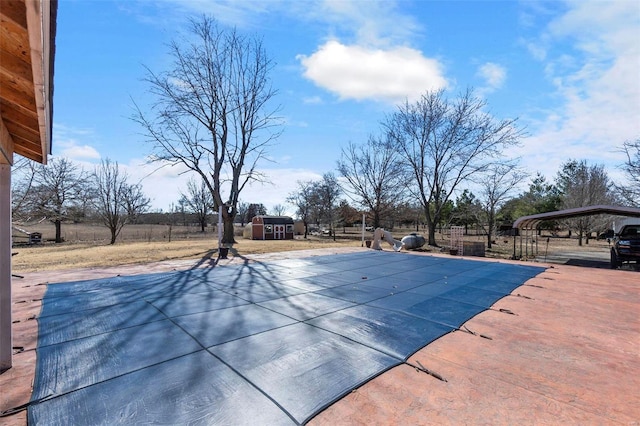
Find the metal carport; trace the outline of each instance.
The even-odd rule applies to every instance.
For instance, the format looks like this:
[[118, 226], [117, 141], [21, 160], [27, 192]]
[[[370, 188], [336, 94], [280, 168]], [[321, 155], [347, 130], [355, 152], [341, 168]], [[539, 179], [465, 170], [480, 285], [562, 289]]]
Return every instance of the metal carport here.
[[[540, 223], [549, 220], [555, 220], [594, 215], [601, 214], [609, 214], [618, 216], [635, 217], [640, 217], [640, 208], [606, 205], [595, 205], [555, 211], [520, 217], [514, 223], [512, 228], [518, 230], [518, 232], [513, 232], [514, 237], [513, 242], [513, 259], [522, 257], [523, 236], [526, 237], [535, 233]], [[520, 237], [520, 255], [516, 258], [516, 236]], [[525, 243], [525, 249], [528, 255], [528, 247]]]

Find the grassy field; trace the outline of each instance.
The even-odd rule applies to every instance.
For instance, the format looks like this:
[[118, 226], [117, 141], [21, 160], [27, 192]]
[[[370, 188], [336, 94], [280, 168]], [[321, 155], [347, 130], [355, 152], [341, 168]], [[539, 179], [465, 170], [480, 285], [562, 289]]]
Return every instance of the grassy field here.
[[[102, 226], [81, 224], [62, 225], [64, 243], [56, 244], [50, 241], [54, 235], [53, 225], [44, 223], [27, 228], [32, 232], [42, 232], [44, 244], [35, 246], [16, 245], [12, 251], [18, 254], [12, 257], [13, 269], [16, 273], [25, 272], [137, 264], [169, 260], [190, 259], [194, 260], [217, 256], [217, 233], [210, 230], [202, 234], [197, 227], [186, 226], [148, 225], [129, 225], [124, 228], [116, 245], [108, 245], [109, 236], [108, 229]], [[241, 255], [336, 247], [361, 247], [361, 231], [355, 228], [338, 229], [335, 239], [325, 236], [310, 236], [306, 240], [298, 235], [295, 240], [279, 241], [258, 241], [241, 237], [242, 230], [238, 229], [233, 251]], [[553, 253], [567, 249], [601, 253], [608, 253], [608, 242], [592, 240], [588, 246], [578, 247], [577, 240], [565, 238], [551, 238], [541, 237], [536, 247], [539, 253]], [[509, 258], [514, 250], [512, 237], [496, 238], [492, 249], [486, 252], [486, 257]], [[424, 247], [423, 251], [439, 251], [449, 245], [449, 235], [437, 234], [438, 247]], [[410, 229], [396, 229], [393, 233], [396, 239], [415, 231]], [[465, 236], [466, 241], [486, 241], [485, 236]], [[365, 232], [365, 239], [370, 239], [373, 233]], [[383, 242], [384, 249], [389, 249]]]

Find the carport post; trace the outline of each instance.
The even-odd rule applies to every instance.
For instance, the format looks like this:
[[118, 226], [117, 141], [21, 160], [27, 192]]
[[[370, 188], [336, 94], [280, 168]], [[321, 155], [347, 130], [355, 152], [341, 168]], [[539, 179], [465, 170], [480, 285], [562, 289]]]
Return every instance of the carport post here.
[[[519, 237], [520, 247], [520, 259], [522, 259], [523, 253], [523, 246], [522, 248], [523, 242], [523, 233], [520, 233]], [[525, 231], [524, 228], [523, 231]]]
[[6, 162], [3, 156], [0, 155], [0, 372], [12, 367], [12, 322], [11, 301], [12, 297], [11, 292], [11, 176], [11, 165]]

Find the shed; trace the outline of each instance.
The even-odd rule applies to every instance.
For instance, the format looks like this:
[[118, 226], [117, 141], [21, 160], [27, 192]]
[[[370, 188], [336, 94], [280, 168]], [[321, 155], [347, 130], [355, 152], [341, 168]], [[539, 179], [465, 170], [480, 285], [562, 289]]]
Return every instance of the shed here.
[[294, 239], [294, 222], [292, 218], [288, 216], [268, 216], [261, 215], [253, 217], [252, 221], [252, 240], [279, 240]]

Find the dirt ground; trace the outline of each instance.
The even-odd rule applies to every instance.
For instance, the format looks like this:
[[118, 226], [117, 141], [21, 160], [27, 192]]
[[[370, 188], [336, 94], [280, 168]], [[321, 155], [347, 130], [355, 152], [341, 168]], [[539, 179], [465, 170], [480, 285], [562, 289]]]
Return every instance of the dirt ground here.
[[[15, 246], [12, 251], [14, 255], [12, 259], [14, 273], [112, 266], [147, 263], [168, 260], [218, 258], [218, 245], [215, 233], [209, 233], [206, 237], [172, 239], [170, 243], [165, 239], [158, 241], [125, 241], [110, 245], [103, 242], [67, 242], [59, 244], [49, 242], [36, 246]], [[295, 240], [277, 241], [262, 241], [246, 239], [241, 236], [236, 236], [236, 242], [229, 252], [229, 256], [238, 256], [298, 250], [339, 247], [362, 247], [361, 235], [354, 233], [342, 234], [338, 233], [335, 242], [332, 237], [320, 236], [310, 236], [307, 240], [298, 235]], [[594, 256], [604, 263], [608, 257], [609, 247], [607, 241], [591, 240], [588, 245], [578, 246], [577, 239], [559, 238], [549, 238], [542, 236], [536, 241], [529, 241], [523, 252], [529, 254], [529, 260], [533, 260], [535, 252], [540, 262], [568, 252]], [[499, 258], [510, 258], [513, 253], [513, 237], [501, 237], [496, 239], [491, 250], [487, 250], [486, 257]], [[438, 235], [437, 240], [439, 247], [424, 246], [420, 251], [437, 252], [445, 250], [450, 242], [447, 235]], [[486, 237], [478, 236], [466, 236], [465, 241], [485, 241]], [[398, 239], [412, 231], [394, 231], [394, 237]], [[371, 239], [371, 233], [365, 233], [365, 239]], [[383, 249], [391, 249], [383, 243]], [[520, 248], [518, 241], [518, 253]]]

